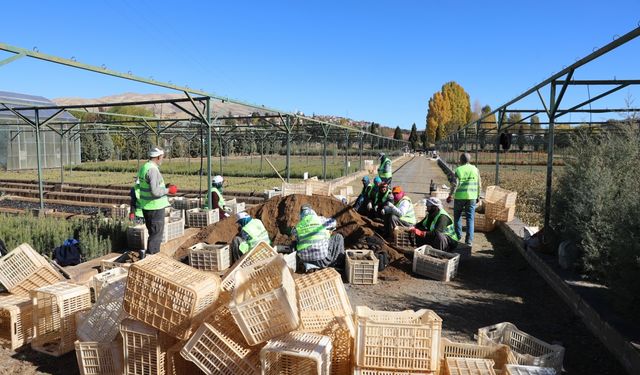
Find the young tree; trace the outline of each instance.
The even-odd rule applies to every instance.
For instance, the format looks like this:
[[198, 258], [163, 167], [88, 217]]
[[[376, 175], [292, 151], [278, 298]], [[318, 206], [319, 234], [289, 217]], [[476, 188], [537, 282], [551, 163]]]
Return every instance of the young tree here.
[[401, 140], [403, 139], [402, 132], [399, 126], [398, 125], [395, 129], [393, 137], [393, 139], [397, 140]]
[[415, 123], [413, 123], [410, 134], [408, 139], [410, 143], [413, 150], [415, 150], [419, 148], [418, 143], [419, 145], [418, 139], [417, 128]]
[[429, 101], [429, 108], [427, 116], [427, 124], [428, 138], [433, 142], [438, 141], [445, 136], [445, 125], [450, 122], [452, 114], [450, 104], [445, 98], [441, 92], [436, 92]]
[[526, 141], [522, 124], [521, 123], [518, 127], [517, 138], [517, 144], [520, 151], [523, 151], [525, 147], [526, 143]]
[[111, 159], [114, 152], [114, 146], [113, 141], [109, 133], [99, 133], [95, 135], [95, 138], [98, 150], [98, 160], [103, 161]]
[[99, 151], [95, 139], [94, 135], [89, 133], [83, 133], [80, 135], [81, 151], [81, 161], [84, 162], [95, 161], [98, 159]]
[[470, 97], [462, 87], [454, 81], [446, 82], [442, 87], [442, 94], [447, 102], [448, 100], [451, 111], [451, 117], [445, 125], [446, 127], [446, 134], [450, 134], [470, 122], [471, 118]]

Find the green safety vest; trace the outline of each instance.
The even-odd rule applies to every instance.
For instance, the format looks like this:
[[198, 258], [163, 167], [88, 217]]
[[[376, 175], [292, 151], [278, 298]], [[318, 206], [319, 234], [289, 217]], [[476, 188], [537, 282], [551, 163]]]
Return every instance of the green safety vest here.
[[261, 241], [263, 241], [270, 245], [271, 243], [268, 233], [261, 220], [257, 219], [252, 219], [241, 229], [248, 235], [247, 242], [246, 240], [247, 245], [246, 250], [242, 251], [242, 247], [240, 248], [243, 254], [257, 245]]
[[[451, 217], [444, 209], [440, 209], [436, 216], [434, 218], [429, 228], [429, 231], [433, 232], [436, 224], [441, 215], [444, 215], [450, 219], [451, 223], [445, 229], [444, 234], [458, 242], [459, 238], [455, 232], [453, 223], [453, 219]], [[426, 222], [428, 219], [428, 215], [423, 222], [423, 226], [427, 227], [426, 226]]]
[[371, 194], [375, 185], [373, 183], [369, 183], [367, 186], [363, 187], [363, 189], [361, 195], [364, 197], [370, 198], [371, 196]]
[[142, 217], [144, 216], [142, 210], [140, 202], [139, 204], [140, 198], [140, 188], [139, 184], [135, 184], [134, 187], [134, 191], [136, 199], [135, 217]]
[[380, 164], [378, 169], [378, 173], [379, 177], [384, 178], [390, 178], [392, 177], [392, 173], [391, 170], [388, 172], [384, 172], [385, 167], [388, 163], [389, 165], [391, 164], [391, 160], [389, 158], [385, 157], [383, 161]]
[[322, 221], [319, 216], [312, 214], [308, 214], [296, 225], [297, 241], [297, 251], [303, 251], [307, 249], [317, 242], [329, 240], [330, 235], [329, 231], [325, 229]]
[[413, 205], [410, 198], [408, 197], [403, 197], [401, 200], [396, 203], [396, 207], [400, 208], [399, 207], [400, 203], [403, 201], [408, 201], [410, 209], [402, 216], [399, 219], [403, 221], [412, 224], [416, 224], [416, 220], [417, 221]]
[[[146, 178], [148, 171], [152, 168], [159, 168], [153, 161], [147, 161], [141, 168], [138, 173], [138, 178], [140, 182], [139, 187], [140, 194], [138, 200], [140, 208], [146, 211], [163, 209], [170, 205], [166, 194], [161, 197], [154, 197], [151, 192], [151, 187]], [[164, 185], [164, 181], [161, 175], [160, 185]]]
[[465, 200], [474, 200], [478, 198], [479, 173], [477, 168], [470, 164], [465, 164], [456, 168], [455, 173], [458, 180], [458, 184], [454, 195], [454, 199]]
[[[225, 205], [225, 201], [223, 197], [221, 192], [215, 187], [212, 187], [211, 190], [211, 194], [213, 197], [213, 192], [215, 192], [218, 196], [218, 207], [220, 207], [222, 209]], [[208, 204], [208, 193], [207, 196], [205, 198], [205, 205], [207, 208], [211, 208]]]
[[380, 197], [380, 191], [377, 191], [374, 204], [376, 205], [380, 203], [381, 202], [386, 202], [388, 197], [390, 193], [390, 191], [391, 190], [387, 189], [387, 192], [383, 195], [381, 199], [379, 199]]

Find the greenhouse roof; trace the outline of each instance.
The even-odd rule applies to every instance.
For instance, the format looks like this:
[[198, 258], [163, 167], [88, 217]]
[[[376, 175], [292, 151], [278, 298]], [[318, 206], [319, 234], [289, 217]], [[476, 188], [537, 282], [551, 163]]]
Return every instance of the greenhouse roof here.
[[[9, 108], [15, 110], [30, 120], [35, 120], [35, 111], [31, 109], [29, 110], [18, 110], [22, 107], [29, 107], [44, 106], [49, 107], [57, 105], [50, 100], [44, 97], [4, 91], [0, 91], [0, 106], [5, 105]], [[78, 120], [65, 110], [57, 116], [57, 119], [67, 122], [77, 121]], [[17, 115], [8, 111], [0, 112], [0, 120], [14, 120], [19, 119]], [[56, 110], [52, 109], [46, 109], [38, 112], [41, 119], [47, 119], [56, 113]]]

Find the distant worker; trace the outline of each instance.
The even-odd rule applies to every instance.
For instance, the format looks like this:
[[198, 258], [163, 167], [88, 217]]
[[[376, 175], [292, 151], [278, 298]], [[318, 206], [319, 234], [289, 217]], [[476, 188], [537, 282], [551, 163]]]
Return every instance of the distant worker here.
[[427, 217], [410, 230], [415, 233], [417, 245], [421, 246], [425, 244], [442, 251], [451, 251], [457, 247], [459, 237], [456, 234], [453, 227], [453, 221], [448, 213], [444, 209], [440, 199], [433, 197], [426, 199], [427, 209]]
[[416, 223], [416, 217], [413, 204], [410, 197], [406, 196], [401, 186], [397, 186], [392, 189], [393, 204], [389, 203], [385, 206], [384, 211], [385, 214], [384, 219], [385, 237], [392, 238], [396, 227], [399, 226], [408, 228], [414, 226]]
[[362, 179], [363, 188], [354, 205], [354, 209], [358, 212], [363, 215], [367, 215], [369, 210], [367, 207], [372, 198], [372, 193], [374, 190], [375, 185], [370, 180], [369, 176], [364, 176]]
[[447, 203], [450, 203], [453, 196], [454, 201], [454, 226], [456, 234], [460, 239], [462, 236], [462, 214], [464, 213], [467, 222], [465, 244], [472, 247], [474, 236], [474, 229], [475, 209], [479, 199], [479, 194], [481, 190], [481, 181], [480, 174], [477, 168], [470, 163], [472, 157], [467, 152], [460, 155], [460, 165], [455, 170], [455, 180], [452, 184], [452, 188], [450, 194], [447, 198]]
[[392, 162], [383, 152], [379, 152], [379, 157], [380, 163], [377, 171], [380, 178], [385, 182], [390, 185], [392, 178]]
[[245, 212], [241, 212], [236, 215], [236, 221], [240, 226], [239, 235], [234, 238], [230, 244], [233, 262], [237, 261], [241, 257], [254, 247], [260, 242], [263, 241], [270, 245], [271, 243], [268, 232], [260, 219], [253, 218]]
[[209, 206], [208, 201], [208, 194], [205, 198], [205, 207], [212, 209], [218, 209], [219, 220], [223, 219], [230, 216], [231, 209], [225, 205], [225, 201], [222, 194], [224, 181], [223, 176], [217, 175], [212, 178], [211, 199], [213, 205]]
[[295, 246], [298, 258], [303, 262], [306, 272], [312, 272], [318, 269], [334, 266], [342, 269], [344, 260], [344, 240], [341, 234], [337, 233], [332, 235], [330, 231], [336, 229], [336, 221], [332, 218], [326, 218], [318, 215], [310, 206], [305, 204], [301, 207], [300, 214], [300, 222], [291, 230], [296, 239]]
[[142, 209], [146, 227], [148, 231], [148, 238], [147, 249], [141, 251], [140, 257], [144, 258], [146, 251], [150, 254], [157, 254], [160, 250], [160, 245], [162, 241], [164, 227], [165, 209], [170, 205], [166, 194], [176, 194], [178, 190], [176, 185], [169, 184], [165, 185], [163, 178], [158, 167], [162, 164], [164, 153], [162, 149], [155, 147], [149, 153], [149, 160], [140, 169], [138, 173], [140, 196], [137, 202]]
[[388, 184], [381, 182], [378, 186], [378, 190], [375, 196], [373, 204], [373, 213], [372, 218], [384, 218], [384, 214], [383, 209], [389, 204], [393, 204], [393, 197], [389, 188]]
[[139, 180], [137, 174], [134, 178], [134, 183], [130, 191], [130, 208], [129, 219], [137, 224], [144, 224], [144, 218], [142, 209], [139, 202], [140, 196], [140, 185]]

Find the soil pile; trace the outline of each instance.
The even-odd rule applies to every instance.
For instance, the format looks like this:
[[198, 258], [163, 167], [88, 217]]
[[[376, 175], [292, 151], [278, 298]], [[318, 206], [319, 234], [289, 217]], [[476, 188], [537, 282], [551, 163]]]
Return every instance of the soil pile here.
[[[349, 206], [331, 197], [325, 196], [310, 196], [293, 194], [285, 197], [275, 197], [260, 205], [250, 208], [247, 212], [253, 217], [260, 219], [269, 233], [274, 245], [289, 245], [293, 239], [289, 236], [290, 228], [294, 227], [299, 221], [300, 207], [305, 204], [310, 205], [318, 215], [335, 218], [337, 223], [336, 232], [343, 235], [346, 248], [363, 248], [363, 239], [373, 237], [377, 238], [376, 246], [388, 252], [391, 260], [397, 259], [403, 255], [393, 249], [376, 234], [376, 229], [382, 226], [360, 215]], [[188, 247], [198, 242], [215, 243], [230, 243], [240, 230], [233, 217], [204, 228], [176, 252], [176, 257], [186, 256]]]

